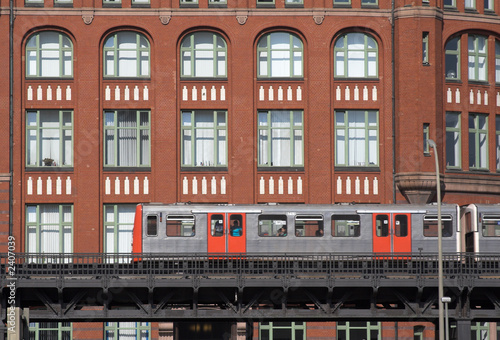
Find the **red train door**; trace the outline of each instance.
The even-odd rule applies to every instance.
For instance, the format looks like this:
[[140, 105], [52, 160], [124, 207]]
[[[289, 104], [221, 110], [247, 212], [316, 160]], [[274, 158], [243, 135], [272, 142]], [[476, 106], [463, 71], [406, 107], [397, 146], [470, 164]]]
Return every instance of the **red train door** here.
[[377, 214], [373, 214], [373, 252], [382, 253], [407, 253], [411, 252], [411, 214], [407, 213], [381, 213]]
[[246, 253], [246, 223], [245, 214], [237, 213], [208, 213], [208, 238], [208, 253]]

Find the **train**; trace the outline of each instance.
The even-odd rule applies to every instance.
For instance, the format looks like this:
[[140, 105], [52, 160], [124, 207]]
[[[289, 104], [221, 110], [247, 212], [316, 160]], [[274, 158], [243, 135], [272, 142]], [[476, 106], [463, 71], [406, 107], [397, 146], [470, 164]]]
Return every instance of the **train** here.
[[[235, 205], [227, 204], [194, 204], [184, 203], [168, 204], [142, 203], [137, 205], [134, 223], [132, 247], [133, 253], [204, 254], [291, 254], [344, 253], [367, 254], [438, 253], [438, 208], [437, 204], [413, 205], [391, 204], [276, 204]], [[497, 253], [500, 239], [500, 204], [472, 204], [461, 206], [454, 204], [442, 204], [440, 208], [442, 228], [442, 252], [447, 253], [462, 252]]]

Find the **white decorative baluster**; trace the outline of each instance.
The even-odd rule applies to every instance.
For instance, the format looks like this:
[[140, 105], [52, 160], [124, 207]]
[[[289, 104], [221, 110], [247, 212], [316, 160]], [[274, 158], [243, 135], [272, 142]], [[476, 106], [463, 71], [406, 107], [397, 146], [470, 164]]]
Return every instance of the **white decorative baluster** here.
[[368, 89], [366, 85], [363, 88], [363, 101], [367, 101], [368, 99]]
[[220, 100], [223, 101], [227, 100], [226, 99], [226, 90], [224, 86], [221, 86], [220, 96]]
[[356, 176], [355, 183], [355, 194], [358, 195], [360, 194], [360, 180], [358, 176]]
[[378, 195], [378, 180], [376, 176], [373, 181], [373, 193], [374, 195]]
[[192, 180], [192, 193], [193, 195], [197, 195], [198, 193], [198, 182], [196, 176], [194, 176]]
[[350, 100], [350, 90], [349, 86], [346, 86], [345, 89], [345, 94], [344, 92], [345, 98], [345, 100], [348, 101]]
[[108, 84], [105, 89], [105, 100], [107, 101], [111, 100], [111, 90]]
[[32, 177], [28, 177], [27, 184], [27, 195], [32, 195], [33, 193], [33, 182]]
[[211, 89], [211, 101], [215, 101], [216, 99], [216, 90], [215, 86], [212, 86]]
[[484, 105], [486, 106], [488, 105], [488, 101], [489, 95], [488, 97], [488, 93], [485, 89], [484, 96]]
[[279, 86], [278, 89], [278, 101], [283, 101], [283, 90], [282, 86]]
[[105, 193], [106, 195], [110, 195], [111, 187], [111, 185], [109, 177], [106, 177], [105, 184]]
[[269, 183], [269, 194], [272, 195], [274, 194], [274, 180], [272, 176], [270, 176]]
[[282, 176], [280, 176], [278, 182], [278, 193], [279, 195], [283, 195], [284, 191], [284, 182]]
[[130, 90], [128, 86], [128, 85], [125, 86], [124, 95], [124, 99], [125, 101], [129, 101], [130, 99]]
[[292, 101], [293, 99], [293, 94], [292, 87], [290, 86], [288, 86], [287, 91], [287, 99], [288, 101]]
[[182, 99], [183, 101], [187, 101], [188, 99], [188, 91], [186, 86], [183, 86], [182, 93]]
[[59, 175], [56, 180], [56, 195], [61, 195], [62, 193], [62, 181]]
[[469, 98], [470, 104], [474, 104], [474, 94], [472, 88], [470, 91]]
[[477, 105], [481, 105], [481, 98], [482, 100], [481, 96], [481, 92], [478, 88], [477, 93]]
[[377, 101], [378, 99], [378, 93], [377, 86], [373, 86], [372, 95], [372, 99], [373, 101]]
[[458, 87], [455, 92], [455, 101], [458, 105], [461, 102], [460, 97], [460, 90]]
[[130, 182], [128, 176], [126, 176], [124, 182], [124, 193], [125, 195], [129, 195], [130, 193]]
[[297, 101], [302, 101], [302, 90], [301, 86], [298, 86], [297, 89]]
[[143, 100], [145, 101], [149, 100], [149, 89], [147, 85], [144, 86], [143, 95]]
[[186, 176], [185, 175], [182, 182], [183, 184], [183, 194], [186, 195], [188, 194], [189, 181], [188, 180]]
[[69, 100], [67, 101], [71, 100], [72, 96], [71, 88], [69, 84], [66, 89], [66, 100]]
[[274, 93], [273, 86], [269, 86], [268, 93], [268, 99], [269, 101], [273, 101], [274, 99]]
[[120, 195], [120, 180], [118, 176], [115, 179], [115, 195]]
[[197, 101], [197, 87], [195, 86], [193, 86], [192, 91], [192, 101]]
[[354, 99], [355, 101], [359, 101], [359, 89], [357, 85], [356, 85], [354, 89]]
[[27, 100], [29, 101], [33, 100], [33, 90], [31, 86], [32, 85], [28, 86], [27, 93]]
[[116, 85], [115, 90], [115, 101], [119, 101], [120, 99], [120, 89], [118, 85]]
[[293, 195], [293, 180], [291, 176], [290, 176], [288, 180], [288, 193], [289, 195]]
[[303, 182], [301, 176], [299, 176], [297, 180], [297, 193], [298, 195], [302, 195], [303, 191], [302, 192], [303, 188]]
[[259, 188], [260, 188], [259, 192], [261, 195], [265, 194], [265, 181], [263, 176], [261, 176], [259, 183]]
[[145, 176], [143, 183], [144, 187], [143, 190], [145, 195], [148, 195], [149, 193], [149, 180], [147, 176]]
[[369, 195], [369, 182], [368, 177], [365, 177], [364, 182], [364, 193], [365, 195]]
[[452, 93], [451, 88], [448, 88], [447, 91], [447, 103], [451, 103], [452, 101]]
[[61, 101], [62, 99], [62, 90], [60, 86], [58, 85], [56, 89], [56, 99], [57, 101]]
[[202, 195], [206, 195], [208, 191], [207, 190], [207, 181], [205, 176], [203, 176], [202, 179]]
[[134, 88], [133, 94], [134, 100], [134, 101], [138, 101], [139, 99], [139, 87], [136, 85]]
[[338, 176], [337, 181], [337, 191], [335, 192], [339, 195], [342, 194], [342, 180], [340, 176]]
[[215, 176], [212, 176], [211, 183], [211, 193], [212, 195], [216, 195], [217, 191], [217, 184]]
[[134, 179], [133, 188], [134, 186], [134, 195], [138, 195], [139, 193], [140, 185], [139, 178], [136, 176]]
[[265, 91], [263, 86], [260, 86], [259, 91], [259, 99], [260, 101], [264, 101], [265, 99]]
[[43, 93], [41, 85], [39, 85], [37, 89], [37, 100], [42, 100], [43, 98]]
[[205, 86], [202, 86], [201, 93], [201, 99], [202, 101], [206, 101], [207, 99], [207, 91]]
[[222, 178], [220, 182], [221, 184], [221, 194], [224, 195], [226, 194], [226, 181], [225, 176], [222, 176]]
[[43, 193], [43, 187], [42, 189], [43, 183], [41, 177], [38, 177], [37, 182], [37, 195], [42, 195]]
[[346, 194], [349, 195], [351, 194], [351, 181], [350, 176], [347, 176], [346, 183]]
[[52, 89], [50, 85], [48, 85], [47, 90], [47, 100], [51, 101], [52, 99]]
[[337, 86], [336, 91], [336, 100], [339, 101], [341, 100], [341, 90], [340, 86]]
[[67, 176], [66, 183], [66, 193], [67, 195], [71, 195], [72, 191], [72, 182], [70, 176]]

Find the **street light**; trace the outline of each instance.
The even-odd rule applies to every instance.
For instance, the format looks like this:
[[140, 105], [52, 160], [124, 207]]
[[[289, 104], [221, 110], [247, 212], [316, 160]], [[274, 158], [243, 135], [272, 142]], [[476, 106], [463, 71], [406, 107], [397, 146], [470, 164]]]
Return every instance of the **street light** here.
[[448, 309], [448, 305], [451, 301], [451, 297], [442, 297], [441, 302], [444, 303], [445, 307], [445, 328], [446, 340], [449, 340], [449, 328]]
[[438, 299], [439, 321], [439, 340], [444, 340], [444, 327], [443, 304], [443, 275], [442, 252], [442, 232], [441, 209], [441, 194], [440, 185], [439, 164], [436, 143], [432, 140], [429, 139], [428, 142], [434, 151], [436, 172], [436, 185], [437, 197], [438, 219]]

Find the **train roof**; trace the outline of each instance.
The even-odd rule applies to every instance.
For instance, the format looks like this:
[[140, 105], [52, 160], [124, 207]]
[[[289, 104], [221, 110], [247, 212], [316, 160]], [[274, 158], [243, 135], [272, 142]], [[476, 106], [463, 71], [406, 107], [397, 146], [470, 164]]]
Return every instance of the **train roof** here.
[[[365, 213], [376, 212], [417, 213], [415, 212], [426, 213], [436, 213], [437, 209], [437, 204], [431, 204], [414, 205], [406, 204], [267, 204], [204, 204], [176, 203], [172, 204], [150, 203], [142, 203], [144, 211], [169, 211], [181, 213], [221, 213], [225, 212], [240, 213], [289, 213], [294, 212], [307, 214], [307, 213], [340, 212]], [[453, 204], [442, 204], [442, 211], [446, 212], [455, 211], [459, 205]]]

